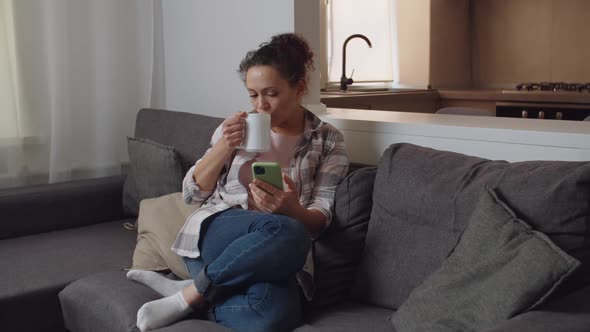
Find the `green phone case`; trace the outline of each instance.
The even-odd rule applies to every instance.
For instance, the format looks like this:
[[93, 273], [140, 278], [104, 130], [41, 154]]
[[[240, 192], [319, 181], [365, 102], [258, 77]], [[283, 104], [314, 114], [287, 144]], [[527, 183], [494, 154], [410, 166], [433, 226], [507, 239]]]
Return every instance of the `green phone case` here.
[[282, 174], [280, 165], [275, 162], [254, 162], [252, 165], [252, 172], [253, 178], [261, 180], [268, 183], [281, 190], [284, 190], [282, 178]]

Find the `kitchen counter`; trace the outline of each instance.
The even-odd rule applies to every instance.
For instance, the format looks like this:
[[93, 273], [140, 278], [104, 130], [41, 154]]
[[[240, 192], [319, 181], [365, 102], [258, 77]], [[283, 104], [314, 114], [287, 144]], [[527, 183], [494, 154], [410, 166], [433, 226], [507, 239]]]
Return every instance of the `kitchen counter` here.
[[590, 104], [590, 92], [548, 91], [526, 91], [499, 89], [442, 89], [438, 90], [418, 89], [393, 89], [385, 91], [353, 90], [344, 92], [332, 91], [321, 91], [320, 95], [322, 99], [343, 98], [356, 98], [368, 96], [391, 96], [399, 100], [421, 98], [432, 98], [468, 100], [493, 101], [537, 102], [570, 103]]
[[437, 96], [437, 90], [419, 89], [378, 89], [374, 90], [370, 89], [362, 89], [356, 90], [352, 89], [344, 91], [344, 92], [337, 90], [320, 91], [320, 98], [342, 98], [367, 96], [371, 96], [382, 95], [389, 96], [393, 95], [399, 98], [410, 98], [418, 96]]
[[437, 91], [441, 99], [452, 100], [463, 100], [509, 102], [533, 102], [531, 103], [541, 102], [582, 104], [590, 104], [590, 92], [578, 92], [560, 91], [556, 92], [550, 91], [526, 91], [512, 90], [490, 89], [442, 89]]
[[322, 103], [329, 107], [336, 108], [374, 110], [420, 113], [435, 113], [438, 109], [449, 107], [473, 108], [486, 111], [492, 116], [511, 117], [520, 117], [523, 110], [528, 112], [526, 116], [530, 118], [542, 117], [548, 119], [556, 119], [560, 113], [559, 119], [574, 120], [581, 120], [590, 115], [590, 92], [546, 91], [527, 91], [492, 89], [443, 89], [439, 90], [417, 89], [395, 89], [384, 91], [371, 91], [353, 90], [346, 92], [333, 91], [320, 93]]
[[358, 109], [373, 110], [396, 111], [401, 111], [421, 113], [432, 113], [436, 110], [440, 98], [437, 90], [415, 89], [391, 89], [386, 91], [356, 90], [351, 90], [346, 92], [330, 91], [320, 93], [321, 101], [328, 107]]
[[404, 142], [491, 159], [499, 159], [511, 161], [536, 160], [564, 160], [579, 161], [590, 160], [590, 122], [574, 121], [550, 121], [535, 119], [521, 119], [413, 113], [405, 112], [328, 108], [327, 113], [319, 116], [324, 120], [334, 125], [343, 133], [351, 162], [376, 164], [383, 151], [391, 144]]

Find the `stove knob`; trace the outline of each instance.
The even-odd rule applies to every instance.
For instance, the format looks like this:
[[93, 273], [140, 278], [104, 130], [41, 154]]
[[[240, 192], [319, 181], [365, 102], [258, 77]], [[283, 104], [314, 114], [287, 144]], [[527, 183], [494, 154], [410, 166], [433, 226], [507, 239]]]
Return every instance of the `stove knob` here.
[[543, 111], [539, 111], [538, 116], [539, 119], [544, 119], [545, 117], [545, 112]]
[[561, 112], [557, 112], [556, 115], [556, 120], [562, 120], [563, 118], [563, 113]]
[[528, 112], [526, 110], [522, 110], [521, 115], [522, 118], [528, 118]]

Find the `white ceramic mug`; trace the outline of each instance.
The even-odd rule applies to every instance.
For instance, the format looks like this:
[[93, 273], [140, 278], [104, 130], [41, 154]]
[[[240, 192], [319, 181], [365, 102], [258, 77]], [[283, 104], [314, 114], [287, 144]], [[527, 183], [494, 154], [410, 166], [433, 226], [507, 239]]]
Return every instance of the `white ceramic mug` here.
[[245, 125], [244, 142], [237, 148], [242, 149], [248, 152], [268, 152], [270, 149], [270, 141], [271, 119], [270, 114], [258, 113], [249, 113], [245, 119]]

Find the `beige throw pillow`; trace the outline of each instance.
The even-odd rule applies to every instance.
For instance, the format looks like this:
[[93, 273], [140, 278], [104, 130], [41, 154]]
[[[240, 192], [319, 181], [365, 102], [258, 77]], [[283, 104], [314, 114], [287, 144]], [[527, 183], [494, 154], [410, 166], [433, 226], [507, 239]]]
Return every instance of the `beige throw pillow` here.
[[142, 200], [140, 204], [138, 220], [138, 233], [137, 242], [133, 257], [133, 269], [159, 271], [170, 270], [178, 276], [184, 279], [190, 279], [191, 277], [187, 269], [181, 256], [179, 256], [170, 249], [175, 240], [178, 233], [187, 219], [201, 205], [187, 205], [183, 200], [181, 192], [177, 192], [160, 197]]

